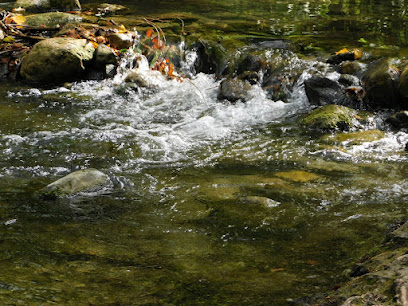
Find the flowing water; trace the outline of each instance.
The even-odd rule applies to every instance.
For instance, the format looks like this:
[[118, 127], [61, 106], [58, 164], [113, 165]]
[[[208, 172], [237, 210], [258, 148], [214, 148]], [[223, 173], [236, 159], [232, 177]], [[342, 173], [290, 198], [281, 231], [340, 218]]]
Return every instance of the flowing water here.
[[[213, 75], [195, 74], [190, 81], [159, 79], [155, 91], [135, 90], [121, 82], [127, 70], [110, 80], [81, 82], [51, 89], [32, 88], [19, 84], [0, 84], [0, 301], [4, 304], [140, 304], [213, 305], [217, 304], [278, 305], [294, 304], [316, 294], [324, 293], [346, 280], [352, 264], [382, 240], [390, 224], [407, 218], [407, 157], [404, 149], [408, 136], [405, 132], [376, 132], [375, 128], [382, 128], [382, 114], [377, 114], [365, 128], [379, 137], [359, 139], [309, 134], [298, 125], [297, 119], [311, 109], [304, 92], [303, 81], [317, 67], [325, 64], [292, 55], [291, 66], [304, 70], [287, 103], [271, 100], [261, 88], [254, 85], [249, 102], [233, 104], [217, 101], [217, 91], [220, 80]], [[305, 36], [337, 40], [332, 44], [337, 48], [343, 47], [351, 37], [358, 39], [363, 37], [371, 43], [370, 50], [405, 48], [405, 18], [404, 1], [381, 2], [377, 1], [263, 1], [255, 3], [248, 1], [176, 1], [157, 1], [123, 2], [132, 7], [131, 14], [180, 13], [194, 13], [203, 18], [205, 25], [223, 22], [229, 35], [233, 24], [249, 23], [257, 41], [263, 35], [274, 37]], [[112, 188], [96, 193], [85, 193], [53, 201], [39, 200], [38, 191], [49, 183], [75, 170], [90, 167], [96, 168], [108, 174], [114, 183]], [[326, 74], [335, 79], [336, 73], [327, 66]], [[183, 69], [191, 72], [191, 63], [186, 62]], [[352, 28], [356, 23], [364, 26], [358, 31]]]

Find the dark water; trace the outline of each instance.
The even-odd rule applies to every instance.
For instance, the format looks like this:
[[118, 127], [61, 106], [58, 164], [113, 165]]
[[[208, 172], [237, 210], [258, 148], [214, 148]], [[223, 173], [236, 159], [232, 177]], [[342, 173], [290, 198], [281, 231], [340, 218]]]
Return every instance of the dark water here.
[[[326, 292], [346, 280], [353, 263], [384, 239], [384, 234], [390, 225], [407, 217], [407, 165], [404, 149], [408, 137], [407, 133], [375, 132], [376, 137], [365, 138], [358, 134], [335, 136], [312, 135], [299, 128], [296, 119], [310, 109], [301, 82], [315, 66], [315, 61], [300, 60], [293, 54], [293, 65], [305, 70], [288, 103], [270, 100], [260, 88], [254, 87], [251, 101], [234, 105], [219, 103], [216, 98], [219, 81], [215, 77], [201, 74], [193, 78], [194, 85], [188, 82], [164, 81], [157, 92], [144, 95], [129, 92], [114, 80], [99, 82], [89, 81], [49, 90], [34, 89], [14, 84], [2, 84], [0, 88], [0, 285], [0, 301], [6, 305], [39, 304], [134, 304], [195, 305], [199, 304], [268, 305], [284, 305], [310, 301], [309, 297]], [[271, 38], [288, 38], [331, 51], [357, 45], [371, 52], [385, 52], [406, 46], [405, 1], [251, 1], [133, 1], [124, 3], [133, 9], [121, 18], [129, 25], [142, 15], [157, 16], [183, 15], [187, 31], [233, 37], [237, 44]], [[90, 167], [100, 169], [112, 177], [115, 187], [98, 194], [87, 193], [54, 201], [39, 200], [38, 191], [49, 183], [75, 170]], [[378, 115], [366, 129], [375, 131], [382, 122]]]

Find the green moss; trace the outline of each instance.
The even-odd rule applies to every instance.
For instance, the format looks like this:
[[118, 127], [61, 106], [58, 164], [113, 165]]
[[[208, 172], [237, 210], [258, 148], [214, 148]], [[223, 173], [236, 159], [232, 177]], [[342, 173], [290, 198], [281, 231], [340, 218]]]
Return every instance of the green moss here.
[[325, 131], [340, 130], [348, 130], [355, 126], [357, 122], [356, 119], [357, 112], [355, 110], [348, 108], [344, 106], [336, 105], [327, 105], [316, 109], [309, 114], [301, 120], [301, 123], [314, 130], [316, 129]]

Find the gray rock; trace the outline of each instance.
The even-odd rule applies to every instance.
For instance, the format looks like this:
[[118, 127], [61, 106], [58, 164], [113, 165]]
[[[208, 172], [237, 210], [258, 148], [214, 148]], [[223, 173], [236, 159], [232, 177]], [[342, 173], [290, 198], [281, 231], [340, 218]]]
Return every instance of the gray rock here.
[[353, 75], [347, 74], [342, 74], [339, 79], [338, 82], [343, 85], [346, 86], [350, 86], [354, 85], [355, 86], [360, 86], [361, 84], [359, 83], [361, 83], [359, 78]]
[[80, 192], [97, 190], [107, 186], [110, 182], [109, 177], [105, 174], [98, 170], [90, 168], [92, 169], [79, 170], [69, 174], [66, 176], [48, 185], [43, 189], [42, 193], [43, 197], [47, 198], [55, 198], [61, 196], [68, 195], [72, 195]]
[[79, 0], [17, 0], [12, 7], [17, 8], [24, 8], [28, 12], [37, 12], [58, 11], [81, 11], [81, 6]]
[[100, 44], [97, 48], [94, 55], [95, 64], [98, 66], [104, 66], [110, 64], [117, 64], [117, 60], [118, 60], [116, 55], [111, 48], [103, 44]]
[[127, 49], [133, 45], [134, 40], [131, 33], [116, 33], [109, 35], [108, 39], [109, 43], [113, 48], [120, 49]]
[[344, 90], [341, 85], [337, 82], [324, 77], [317, 76], [313, 76], [304, 82], [306, 94], [310, 103], [314, 105], [321, 106], [331, 104], [340, 104], [344, 103], [345, 95]]
[[362, 71], [362, 69], [359, 63], [355, 61], [345, 61], [341, 63], [339, 71], [341, 72], [339, 73], [346, 74], [357, 75], [361, 73]]
[[383, 59], [373, 64], [365, 73], [363, 77], [363, 81], [366, 93], [366, 105], [374, 109], [383, 109], [398, 108], [401, 106], [398, 89], [399, 71], [393, 67], [389, 59]]
[[86, 68], [92, 59], [95, 49], [91, 43], [84, 39], [60, 38], [51, 38], [37, 43], [33, 48], [23, 59], [20, 72], [21, 78], [27, 82], [45, 84], [56, 84], [64, 82], [78, 80], [84, 77]]
[[251, 90], [251, 86], [248, 82], [238, 79], [226, 79], [221, 82], [219, 89], [217, 98], [219, 99], [217, 100], [227, 100], [231, 102], [236, 102], [239, 100], [243, 101], [247, 101], [249, 97], [247, 92]]
[[82, 18], [73, 14], [66, 13], [60, 12], [47, 12], [49, 13], [44, 13], [28, 16], [26, 17], [26, 21], [27, 25], [34, 26], [40, 26], [44, 25], [50, 27], [52, 27], [58, 25], [64, 25], [70, 23], [78, 23], [82, 21]]

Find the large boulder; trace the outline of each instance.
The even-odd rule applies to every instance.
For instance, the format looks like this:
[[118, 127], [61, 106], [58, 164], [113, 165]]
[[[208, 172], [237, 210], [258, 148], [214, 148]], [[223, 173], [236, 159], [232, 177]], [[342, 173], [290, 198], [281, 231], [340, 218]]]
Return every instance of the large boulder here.
[[24, 8], [28, 12], [37, 12], [58, 11], [81, 11], [81, 6], [79, 0], [17, 0], [12, 7], [17, 8]]
[[357, 117], [357, 111], [353, 109], [344, 106], [336, 105], [328, 105], [320, 107], [314, 110], [301, 120], [301, 123], [307, 127], [313, 130], [330, 131], [338, 130], [342, 131], [349, 130], [358, 125]]
[[248, 82], [238, 79], [226, 79], [221, 82], [219, 89], [217, 98], [220, 100], [227, 100], [234, 103], [238, 101], [239, 100], [244, 101], [248, 100], [249, 96], [248, 95], [248, 91], [250, 91], [251, 87], [251, 86]]
[[47, 199], [54, 199], [61, 196], [72, 195], [81, 192], [92, 191], [100, 189], [109, 185], [111, 182], [108, 176], [100, 171], [95, 169], [90, 168], [90, 169], [79, 170], [69, 174], [46, 186], [42, 191], [42, 196]]
[[345, 99], [345, 95], [344, 90], [341, 85], [337, 82], [327, 78], [319, 76], [312, 76], [311, 78], [307, 79], [304, 83], [306, 94], [310, 103], [313, 105], [321, 106], [331, 104], [343, 104]]
[[59, 38], [51, 38], [37, 43], [33, 48], [23, 59], [20, 72], [22, 79], [31, 83], [37, 83], [45, 85], [50, 84], [56, 84], [69, 81], [80, 80], [85, 74], [85, 70], [91, 61], [95, 50], [94, 46], [85, 39]]
[[398, 89], [399, 71], [391, 65], [390, 59], [382, 59], [373, 64], [366, 72], [363, 77], [363, 81], [366, 93], [366, 105], [371, 108], [376, 109], [384, 109], [401, 108], [401, 103]]

